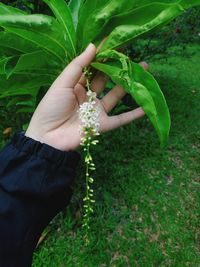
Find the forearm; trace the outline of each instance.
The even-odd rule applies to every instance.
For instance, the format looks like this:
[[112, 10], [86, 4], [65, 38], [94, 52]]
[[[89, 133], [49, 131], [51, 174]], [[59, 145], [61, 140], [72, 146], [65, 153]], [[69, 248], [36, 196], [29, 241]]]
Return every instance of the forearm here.
[[13, 267], [17, 266], [24, 267], [31, 266], [32, 255], [41, 233], [51, 220], [56, 216], [58, 212], [65, 208], [69, 203], [72, 193], [71, 186], [74, 180], [76, 167], [81, 156], [76, 152], [72, 151], [66, 152], [58, 150], [46, 144], [41, 143], [25, 136], [23, 132], [17, 132], [10, 142], [0, 153], [0, 266]]

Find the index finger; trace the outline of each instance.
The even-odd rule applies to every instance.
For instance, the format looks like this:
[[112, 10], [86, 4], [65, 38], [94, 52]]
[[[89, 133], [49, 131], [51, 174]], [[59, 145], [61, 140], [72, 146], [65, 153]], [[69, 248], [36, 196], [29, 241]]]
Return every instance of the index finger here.
[[71, 62], [62, 72], [55, 81], [54, 84], [54, 86], [61, 88], [61, 87], [66, 88], [72, 88], [77, 84], [80, 79], [82, 74], [83, 68], [87, 67], [92, 61], [95, 58], [96, 54], [96, 47], [93, 45], [95, 44], [90, 43], [84, 52], [74, 59]]

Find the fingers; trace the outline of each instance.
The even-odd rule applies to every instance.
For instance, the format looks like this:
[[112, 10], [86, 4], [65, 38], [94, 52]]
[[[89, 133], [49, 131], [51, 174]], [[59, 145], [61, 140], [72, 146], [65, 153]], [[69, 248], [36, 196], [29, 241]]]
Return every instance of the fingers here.
[[102, 40], [97, 48], [97, 53], [98, 53], [106, 40], [108, 36], [105, 36]]
[[94, 78], [91, 83], [91, 87], [92, 91], [96, 92], [98, 96], [104, 89], [106, 84], [109, 79], [106, 75], [100, 72], [98, 72]]
[[76, 94], [77, 101], [79, 105], [83, 104], [86, 100], [87, 98], [86, 91], [84, 87], [85, 86], [83, 86], [79, 83], [75, 86], [74, 90], [75, 96]]
[[[106, 83], [108, 79], [106, 79], [106, 75], [105, 76], [102, 72], [102, 75], [99, 75], [99, 71], [95, 76], [95, 78], [93, 80], [92, 84], [93, 84], [91, 88], [92, 88], [92, 90], [96, 92], [97, 94], [99, 90], [99, 94], [104, 88], [105, 84]], [[79, 81], [79, 85], [80, 84], [84, 86], [86, 85], [86, 81], [84, 75], [82, 75]], [[103, 39], [99, 45], [96, 50], [96, 54], [98, 53], [101, 47], [105, 41], [107, 37], [103, 38]], [[105, 79], [107, 80], [106, 81], [99, 84], [99, 82], [102, 77], [103, 81]], [[97, 90], [95, 90], [95, 84], [97, 84]]]
[[77, 84], [80, 79], [82, 74], [83, 68], [88, 66], [95, 57], [96, 53], [96, 48], [91, 42], [84, 52], [73, 60], [63, 71], [59, 76], [53, 84], [59, 87], [72, 88]]
[[102, 130], [105, 131], [109, 131], [117, 128], [130, 123], [131, 122], [144, 116], [145, 114], [142, 108], [135, 109], [135, 110], [123, 113], [122, 114], [109, 117], [106, 129]]
[[148, 70], [149, 66], [148, 63], [147, 63], [144, 61], [143, 61], [139, 63], [143, 68], [144, 70]]
[[79, 84], [85, 87], [86, 85], [86, 81], [85, 76], [86, 75], [82, 74], [80, 80], [78, 81], [78, 85]]
[[118, 85], [116, 85], [113, 89], [108, 92], [102, 99], [101, 102], [104, 108], [106, 113], [110, 112], [116, 105], [120, 99], [121, 100], [126, 94], [126, 93], [124, 89]]

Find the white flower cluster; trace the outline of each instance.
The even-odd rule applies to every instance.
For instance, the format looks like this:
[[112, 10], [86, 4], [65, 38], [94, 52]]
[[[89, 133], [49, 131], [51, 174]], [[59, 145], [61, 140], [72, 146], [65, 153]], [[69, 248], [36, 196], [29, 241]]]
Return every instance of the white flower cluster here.
[[100, 124], [99, 122], [100, 110], [95, 100], [96, 98], [96, 93], [89, 90], [87, 93], [88, 98], [88, 102], [85, 102], [81, 105], [80, 106], [78, 111], [79, 115], [79, 118], [81, 122], [81, 130], [80, 128], [81, 133], [84, 133], [86, 129], [86, 128], [91, 130], [94, 135], [98, 135], [99, 134], [99, 130]]

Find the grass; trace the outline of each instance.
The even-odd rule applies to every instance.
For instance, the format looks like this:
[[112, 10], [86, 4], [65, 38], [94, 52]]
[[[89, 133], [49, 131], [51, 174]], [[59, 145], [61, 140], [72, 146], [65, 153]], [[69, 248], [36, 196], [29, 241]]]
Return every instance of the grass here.
[[95, 176], [94, 190], [96, 199], [95, 210], [91, 226], [90, 234], [91, 244], [85, 248], [82, 238], [83, 234], [81, 226], [82, 199], [84, 195], [84, 166], [83, 161], [79, 167], [76, 182], [74, 186], [74, 194], [70, 206], [56, 216], [47, 228], [48, 234], [42, 243], [34, 253], [33, 267], [122, 267], [126, 266], [141, 267], [182, 267], [186, 266], [200, 267], [200, 228], [199, 224], [200, 214], [200, 166], [199, 162], [200, 156], [200, 63], [199, 59], [200, 49], [196, 46], [187, 46], [187, 58], [176, 48], [171, 48], [171, 56], [167, 59], [152, 59], [150, 69], [156, 77], [166, 97], [171, 112], [172, 124], [169, 145], [164, 151], [160, 149], [157, 137], [152, 127], [146, 118], [104, 135], [100, 137], [100, 145], [96, 146], [93, 153], [97, 169]]

